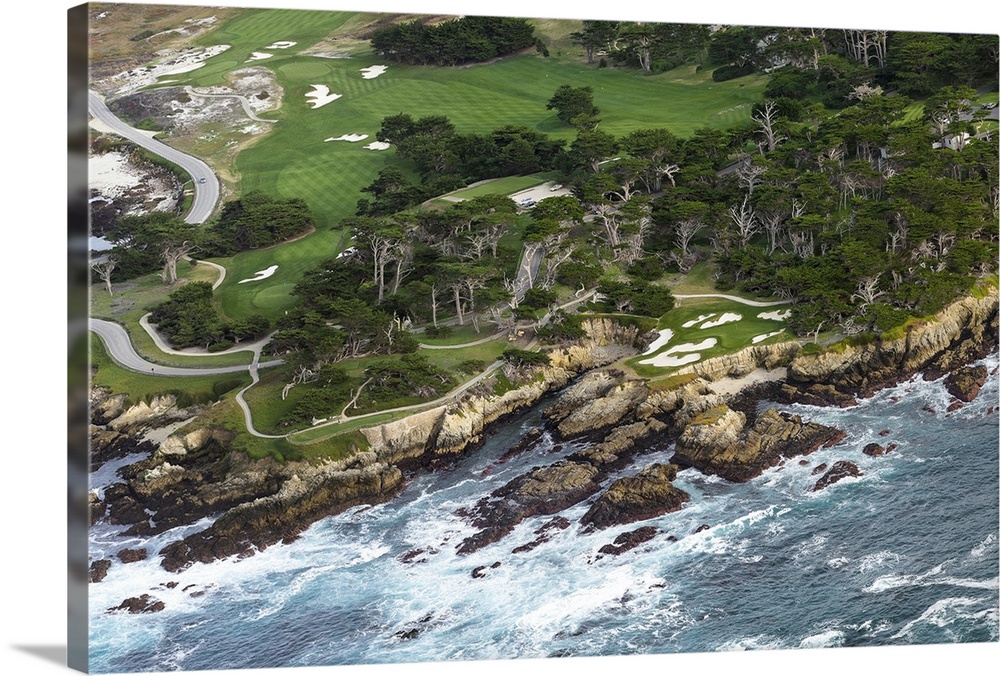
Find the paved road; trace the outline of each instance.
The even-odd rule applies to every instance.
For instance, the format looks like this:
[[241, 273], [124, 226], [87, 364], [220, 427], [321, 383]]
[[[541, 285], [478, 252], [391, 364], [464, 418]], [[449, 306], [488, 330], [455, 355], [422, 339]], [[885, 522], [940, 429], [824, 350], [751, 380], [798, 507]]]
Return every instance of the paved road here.
[[[159, 376], [187, 376], [216, 375], [232, 373], [240, 373], [248, 371], [247, 365], [220, 367], [195, 368], [166, 366], [148, 362], [136, 353], [128, 334], [122, 326], [116, 323], [94, 318], [90, 318], [90, 329], [102, 339], [112, 359], [121, 366], [132, 371]], [[256, 356], [254, 362], [249, 368], [250, 372], [253, 377], [257, 367], [263, 368], [282, 364], [281, 359], [258, 364]]]
[[185, 219], [187, 223], [199, 224], [205, 222], [214, 211], [220, 196], [220, 187], [217, 177], [210, 167], [203, 161], [149, 137], [125, 123], [112, 113], [101, 98], [93, 91], [88, 91], [89, 110], [92, 115], [117, 133], [138, 145], [180, 166], [191, 175], [195, 191], [194, 204]]

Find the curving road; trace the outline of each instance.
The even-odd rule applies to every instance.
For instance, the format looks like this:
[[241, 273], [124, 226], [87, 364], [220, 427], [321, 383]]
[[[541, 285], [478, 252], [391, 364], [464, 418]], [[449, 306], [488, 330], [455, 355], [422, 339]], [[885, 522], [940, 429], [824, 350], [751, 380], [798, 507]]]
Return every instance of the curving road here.
[[207, 98], [236, 98], [241, 104], [244, 111], [251, 120], [262, 122], [273, 123], [277, 122], [277, 120], [258, 117], [252, 108], [248, 99], [244, 96], [236, 94], [211, 94], [199, 92], [190, 86], [185, 86], [185, 92], [192, 96]]
[[112, 113], [98, 94], [91, 90], [88, 93], [88, 104], [91, 115], [128, 140], [182, 167], [192, 177], [195, 193], [193, 205], [185, 219], [186, 223], [199, 224], [205, 222], [214, 211], [220, 195], [220, 187], [218, 179], [208, 164], [203, 161], [149, 137], [125, 123]]
[[[136, 372], [161, 376], [195, 376], [248, 372], [248, 365], [221, 367], [193, 368], [167, 366], [148, 362], [136, 352], [125, 329], [117, 323], [90, 317], [89, 328], [101, 338], [107, 348], [109, 354], [116, 363], [125, 368]], [[259, 364], [255, 356], [254, 363], [249, 367], [252, 375], [257, 367], [262, 368], [282, 364], [282, 360], [274, 360]], [[259, 347], [257, 351], [259, 357]]]

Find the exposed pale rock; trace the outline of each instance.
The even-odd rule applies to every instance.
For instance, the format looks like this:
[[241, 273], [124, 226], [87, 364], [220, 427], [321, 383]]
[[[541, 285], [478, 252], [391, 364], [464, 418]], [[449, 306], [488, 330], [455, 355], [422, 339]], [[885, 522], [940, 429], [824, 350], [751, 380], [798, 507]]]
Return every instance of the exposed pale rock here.
[[557, 425], [557, 429], [561, 436], [568, 437], [588, 431], [605, 428], [615, 425], [631, 414], [639, 403], [644, 400], [648, 394], [648, 388], [643, 380], [628, 380], [610, 389], [604, 396], [593, 399], [581, 405]]
[[745, 482], [759, 475], [765, 470], [778, 464], [784, 459], [811, 453], [820, 447], [833, 445], [843, 439], [844, 433], [839, 430], [814, 423], [804, 423], [801, 417], [769, 409], [758, 415], [751, 428], [744, 430], [745, 415], [720, 406], [691, 422], [677, 442], [674, 462], [695, 467], [703, 472], [717, 475], [734, 482]]

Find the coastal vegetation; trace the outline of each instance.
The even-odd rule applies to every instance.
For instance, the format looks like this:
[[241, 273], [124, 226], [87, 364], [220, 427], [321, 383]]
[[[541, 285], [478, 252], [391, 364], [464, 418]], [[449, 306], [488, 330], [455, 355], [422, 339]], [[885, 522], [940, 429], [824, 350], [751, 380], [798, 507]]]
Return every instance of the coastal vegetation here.
[[[273, 130], [239, 154], [240, 192], [202, 229], [165, 216], [124, 218], [112, 234], [119, 281], [158, 268], [165, 283], [174, 284], [178, 262], [188, 255], [212, 257], [230, 273], [217, 291], [195, 286], [145, 307], [174, 345], [220, 350], [275, 330], [266, 351], [286, 362], [251, 390], [261, 405], [275, 407], [263, 427], [274, 431], [349, 410], [365, 412], [436, 399], [498, 359], [501, 343], [471, 353], [482, 338], [520, 335], [516, 349], [550, 347], [581, 338], [583, 315], [642, 316], [675, 334], [671, 345], [702, 345], [699, 360], [791, 334], [812, 342], [885, 336], [939, 310], [996, 270], [996, 161], [969, 131], [980, 134], [973, 85], [989, 84], [989, 75], [970, 58], [988, 47], [974, 36], [953, 36], [934, 60], [952, 58], [963, 73], [959, 87], [939, 81], [935, 65], [920, 83], [905, 75], [907, 59], [928, 46], [911, 35], [778, 29], [582, 21], [576, 31], [556, 31], [553, 23], [475, 17], [434, 23], [421, 19], [377, 24], [365, 15], [321, 13], [307, 30], [298, 12], [254, 11], [239, 15], [198, 40], [207, 46], [225, 38], [233, 46], [178, 81], [198, 86], [216, 84], [243, 51], [264, 48], [265, 24], [300, 38], [266, 61], [287, 93]], [[376, 152], [347, 142], [320, 143], [336, 130], [302, 98], [302, 87], [321, 80], [335, 93], [340, 132], [362, 132], [389, 147]], [[675, 300], [687, 288], [794, 302], [779, 321], [758, 318], [730, 300]], [[372, 28], [370, 45], [351, 42], [351, 61], [317, 58], [310, 45], [355, 34], [360, 26]], [[627, 364], [650, 378], [671, 371], [674, 361], [642, 355]], [[742, 319], [710, 329], [680, 326], [703, 312]], [[584, 49], [570, 54], [519, 53], [547, 39]], [[381, 57], [393, 63], [375, 77], [358, 77]], [[510, 55], [478, 69], [441, 66]], [[432, 59], [418, 49], [443, 41], [455, 44]], [[594, 296], [565, 311], [556, 309], [589, 291]], [[649, 104], [666, 97], [677, 103], [665, 108]], [[616, 67], [594, 64], [598, 52]], [[531, 189], [532, 199], [511, 196]]]

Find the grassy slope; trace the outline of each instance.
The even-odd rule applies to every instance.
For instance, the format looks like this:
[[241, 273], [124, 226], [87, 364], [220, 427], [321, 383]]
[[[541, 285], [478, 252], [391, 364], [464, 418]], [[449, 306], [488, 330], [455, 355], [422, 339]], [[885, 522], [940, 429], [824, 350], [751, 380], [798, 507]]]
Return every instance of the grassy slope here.
[[[355, 15], [343, 12], [254, 10], [229, 21], [199, 40], [203, 45], [230, 44], [231, 48], [194, 72], [170, 78], [198, 86], [221, 85], [227, 72], [243, 66], [247, 57], [276, 40], [293, 40], [299, 44], [288, 50], [271, 50], [273, 58], [252, 63], [273, 69], [286, 92], [275, 130], [239, 155], [236, 165], [241, 190], [259, 189], [285, 197], [302, 197], [317, 214], [317, 232], [299, 241], [273, 249], [249, 252], [220, 261], [231, 273], [217, 294], [224, 311], [234, 318], [258, 311], [275, 318], [293, 303], [288, 294], [305, 271], [338, 252], [342, 244], [339, 221], [353, 213], [362, 188], [387, 164], [398, 163], [393, 151], [371, 151], [361, 147], [366, 143], [323, 142], [325, 138], [361, 132], [373, 139], [383, 117], [405, 111], [415, 117], [445, 113], [461, 133], [487, 132], [503, 124], [525, 125], [569, 142], [575, 133], [544, 106], [558, 85], [593, 86], [596, 105], [602, 109], [602, 129], [619, 136], [642, 127], [664, 126], [683, 136], [702, 126], [724, 126], [747, 119], [752, 101], [758, 96], [764, 83], [761, 77], [716, 84], [692, 67], [652, 76], [625, 69], [587, 67], [569, 47], [563, 57], [541, 58], [534, 53], [467, 68], [413, 67], [391, 64], [387, 73], [375, 79], [363, 80], [358, 70], [383, 61], [367, 50], [350, 59], [328, 59], [297, 54], [321, 39], [358, 26]], [[305, 97], [315, 84], [323, 84], [344, 97], [313, 110]], [[261, 285], [237, 285], [237, 281], [273, 264], [279, 264], [277, 273]], [[568, 35], [568, 29], [546, 20], [539, 30], [556, 37]]]
[[188, 402], [202, 403], [215, 400], [227, 392], [231, 393], [250, 383], [250, 376], [246, 374], [230, 374], [210, 376], [184, 377], [169, 377], [153, 376], [136, 373], [120, 367], [112, 361], [99, 337], [95, 334], [91, 334], [90, 343], [90, 364], [97, 370], [92, 378], [92, 385], [109, 388], [113, 393], [127, 393], [132, 403], [143, 401], [157, 395], [174, 394], [181, 396], [181, 404], [186, 406]]
[[[770, 308], [760, 308], [722, 299], [684, 299], [679, 301], [677, 306], [660, 319], [658, 329], [669, 328], [675, 333], [670, 341], [654, 354], [662, 353], [675, 346], [687, 343], [698, 343], [708, 338], [715, 338], [719, 341], [714, 347], [699, 351], [702, 360], [732, 352], [752, 344], [751, 339], [756, 336], [773, 332], [783, 328], [784, 322], [758, 318], [759, 313], [784, 310], [785, 306]], [[685, 322], [713, 313], [712, 321], [725, 313], [735, 313], [742, 316], [741, 320], [706, 329], [699, 328], [703, 321], [689, 328], [682, 327]], [[661, 367], [638, 363], [654, 355], [642, 355], [630, 359], [626, 362], [640, 376], [655, 377], [672, 371], [679, 367]], [[780, 334], [758, 344], [765, 344], [782, 341]], [[688, 353], [676, 353], [672, 356], [681, 357]]]
[[[152, 339], [139, 323], [140, 318], [148, 312], [150, 307], [166, 300], [176, 286], [165, 286], [160, 279], [159, 273], [153, 273], [122, 283], [113, 285], [114, 296], [108, 296], [103, 283], [96, 284], [91, 288], [91, 316], [121, 323], [129, 333], [136, 351], [147, 360], [164, 365], [199, 367], [226, 366], [249, 364], [253, 355], [247, 351], [223, 355], [187, 356], [166, 354], [158, 349]], [[198, 281], [214, 283], [218, 276], [217, 270], [206, 265], [191, 266], [183, 262], [178, 265], [179, 282]]]

